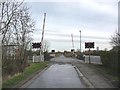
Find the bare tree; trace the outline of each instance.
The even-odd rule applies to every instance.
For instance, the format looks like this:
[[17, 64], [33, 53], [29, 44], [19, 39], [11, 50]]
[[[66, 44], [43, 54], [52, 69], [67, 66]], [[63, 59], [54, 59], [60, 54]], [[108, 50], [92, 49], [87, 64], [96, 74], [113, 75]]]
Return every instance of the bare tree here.
[[111, 40], [110, 44], [114, 47], [116, 47], [120, 46], [120, 33], [116, 31], [112, 37]]
[[0, 11], [0, 34], [1, 32], [3, 36], [2, 41], [3, 44], [10, 44], [12, 42], [19, 44], [23, 44], [24, 42], [24, 45], [26, 41], [27, 43], [27, 35], [28, 37], [30, 32], [31, 33], [34, 29], [33, 30], [34, 24], [34, 23], [31, 18], [29, 12], [29, 8], [25, 7], [26, 6], [22, 3], [24, 2], [12, 2], [9, 0], [5, 0], [5, 1], [0, 3], [0, 8], [1, 6]]
[[48, 41], [44, 40], [43, 45], [43, 52], [49, 51], [49, 45]]
[[20, 60], [20, 64], [19, 68], [21, 67], [22, 71], [23, 71], [25, 63], [27, 62], [26, 55], [26, 50], [28, 46], [32, 39], [31, 34], [34, 30], [34, 26], [35, 24], [33, 20], [32, 20], [30, 15], [29, 12], [29, 8], [27, 7], [26, 6], [24, 2], [22, 1], [23, 2], [18, 2], [14, 0], [15, 1], [11, 0], [5, 0], [2, 2], [0, 2], [0, 35], [1, 33], [3, 37], [2, 38], [2, 44], [5, 45], [19, 45]]
[[12, 31], [13, 33], [12, 28], [13, 30], [12, 26], [12, 22], [14, 22], [13, 19], [13, 18], [15, 15], [15, 14], [20, 6], [21, 6], [23, 2], [20, 3], [16, 2], [10, 2], [9, 0], [5, 0], [5, 1], [0, 3], [0, 34], [1, 32], [3, 36], [2, 39], [2, 44], [8, 44], [8, 43], [10, 39], [9, 37], [12, 36]]

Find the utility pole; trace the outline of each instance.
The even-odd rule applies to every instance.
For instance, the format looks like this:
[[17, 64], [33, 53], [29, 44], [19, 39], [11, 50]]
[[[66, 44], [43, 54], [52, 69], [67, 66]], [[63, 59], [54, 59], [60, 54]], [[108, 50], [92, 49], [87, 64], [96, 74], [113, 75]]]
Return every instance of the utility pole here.
[[73, 38], [73, 34], [71, 34], [72, 42], [72, 47], [74, 50], [74, 43]]
[[41, 41], [40, 54], [40, 60], [42, 60], [42, 55], [43, 45], [44, 33], [45, 23], [46, 17], [46, 13], [44, 13], [44, 14], [43, 27], [42, 36]]
[[75, 57], [74, 46], [73, 35], [74, 34], [71, 34], [72, 42], [72, 46], [73, 50], [72, 55], [73, 53], [73, 57]]
[[81, 52], [81, 30], [79, 31], [80, 33], [80, 54]]
[[1, 36], [0, 41], [0, 89], [2, 89], [2, 34], [0, 34], [0, 38]]

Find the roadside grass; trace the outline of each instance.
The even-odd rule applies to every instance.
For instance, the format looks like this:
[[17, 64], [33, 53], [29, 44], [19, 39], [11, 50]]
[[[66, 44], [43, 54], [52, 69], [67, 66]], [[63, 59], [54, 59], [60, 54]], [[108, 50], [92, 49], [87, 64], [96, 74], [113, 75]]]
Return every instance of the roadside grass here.
[[2, 88], [10, 88], [16, 85], [20, 82], [26, 79], [38, 71], [44, 69], [46, 66], [47, 68], [47, 66], [49, 62], [47, 61], [43, 62], [37, 63], [31, 63], [30, 66], [25, 69], [24, 72], [14, 76], [10, 79], [5, 81], [4, 83], [3, 81]]
[[116, 75], [112, 69], [110, 69], [106, 68], [102, 65], [88, 64], [87, 66], [91, 68], [93, 68], [94, 71], [100, 74], [101, 74], [108, 79], [116, 86], [118, 86], [118, 82], [120, 78], [120, 76], [119, 78], [117, 73]]

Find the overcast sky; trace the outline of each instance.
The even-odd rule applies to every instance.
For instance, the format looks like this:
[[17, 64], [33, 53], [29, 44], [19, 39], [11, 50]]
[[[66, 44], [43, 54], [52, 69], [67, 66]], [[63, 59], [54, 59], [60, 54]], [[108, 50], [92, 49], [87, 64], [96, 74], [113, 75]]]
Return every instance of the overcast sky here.
[[95, 42], [95, 50], [97, 46], [98, 47], [103, 50], [103, 49], [107, 48], [110, 49], [111, 47], [109, 43], [110, 42], [111, 34], [112, 36], [117, 29], [118, 31], [118, 1], [120, 0], [55, 0], [45, 0], [47, 1], [39, 0], [25, 0], [27, 3], [28, 7], [30, 7], [30, 12], [36, 24], [36, 28], [35, 26], [36, 31], [33, 34], [33, 42], [37, 42], [41, 40], [41, 36], [43, 20], [43, 14], [45, 13], [47, 14], [46, 19], [45, 31], [44, 40], [46, 40], [48, 42], [50, 49], [50, 50], [54, 49], [57, 51], [62, 51], [66, 50], [70, 51], [71, 48], [73, 48], [72, 45], [72, 41], [71, 34], [73, 34], [74, 47], [75, 49], [79, 49], [80, 47], [79, 40], [80, 42], [80, 34], [79, 30], [81, 30], [82, 47], [82, 51], [88, 49], [85, 49], [85, 42], [92, 41], [90, 42]]

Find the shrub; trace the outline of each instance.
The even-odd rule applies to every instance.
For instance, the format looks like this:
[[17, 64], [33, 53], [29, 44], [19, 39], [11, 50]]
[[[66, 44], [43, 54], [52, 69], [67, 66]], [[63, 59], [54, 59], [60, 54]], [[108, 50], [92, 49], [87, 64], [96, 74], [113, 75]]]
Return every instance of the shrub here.
[[44, 60], [49, 61], [51, 58], [48, 52], [46, 52], [48, 51], [44, 52]]
[[101, 51], [100, 53], [102, 64], [103, 62], [103, 66], [107, 68], [112, 70], [113, 72], [113, 74], [118, 75], [118, 52], [116, 51]]

